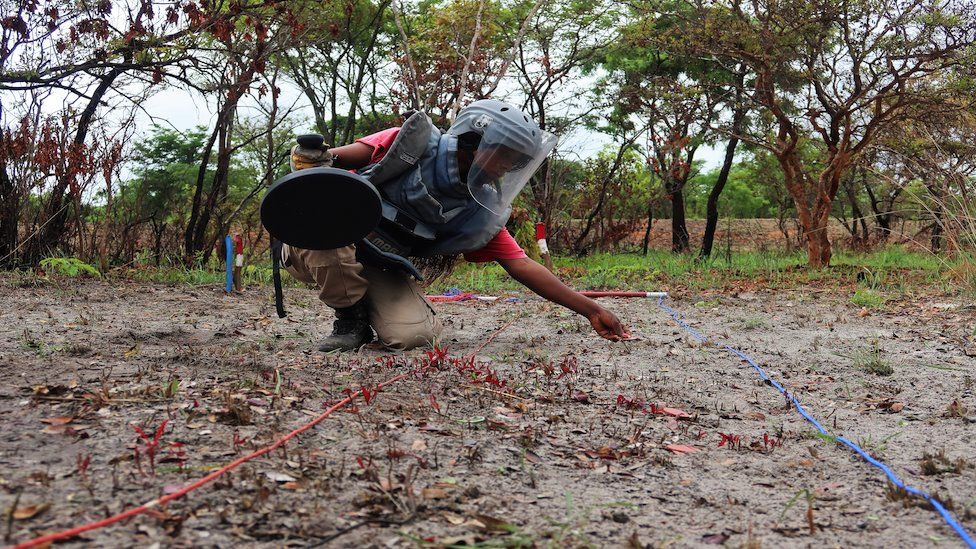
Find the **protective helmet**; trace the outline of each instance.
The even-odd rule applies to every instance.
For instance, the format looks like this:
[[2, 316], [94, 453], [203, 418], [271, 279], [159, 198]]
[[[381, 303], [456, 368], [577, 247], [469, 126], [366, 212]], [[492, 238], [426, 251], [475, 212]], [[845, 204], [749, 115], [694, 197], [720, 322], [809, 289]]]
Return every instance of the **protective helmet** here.
[[542, 131], [533, 119], [518, 109], [504, 102], [491, 99], [477, 100], [461, 110], [448, 130], [448, 134], [459, 135], [471, 132], [481, 135], [483, 144], [504, 145], [530, 157], [534, 155], [539, 144]]
[[484, 207], [498, 215], [506, 215], [511, 203], [556, 144], [555, 136], [540, 129], [534, 120], [517, 108], [498, 100], [487, 99], [474, 102], [461, 110], [446, 133], [457, 136], [475, 132], [481, 138], [475, 154], [475, 161], [465, 178], [472, 197]]

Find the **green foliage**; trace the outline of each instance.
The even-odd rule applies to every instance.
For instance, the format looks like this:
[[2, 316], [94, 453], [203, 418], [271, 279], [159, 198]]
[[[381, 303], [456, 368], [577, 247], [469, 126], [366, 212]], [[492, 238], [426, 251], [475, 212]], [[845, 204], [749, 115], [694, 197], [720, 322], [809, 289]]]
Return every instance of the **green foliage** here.
[[64, 276], [72, 278], [77, 277], [87, 277], [100, 278], [101, 274], [95, 267], [76, 258], [72, 257], [48, 257], [40, 261], [40, 267], [48, 273], [60, 276]]
[[[675, 287], [687, 288], [698, 291], [719, 291], [742, 290], [743, 285], [757, 289], [776, 289], [791, 288], [810, 283], [851, 284], [866, 267], [870, 267], [890, 287], [892, 280], [898, 280], [898, 287], [916, 287], [920, 285], [938, 285], [962, 263], [943, 264], [926, 253], [908, 252], [898, 246], [875, 253], [838, 253], [833, 268], [826, 270], [807, 270], [805, 253], [740, 252], [730, 258], [716, 257], [704, 263], [691, 254], [677, 255], [661, 250], [652, 250], [648, 255], [603, 253], [582, 257], [554, 257], [555, 273], [571, 287], [580, 290], [612, 289], [642, 291], [666, 290]], [[453, 287], [470, 292], [496, 295], [505, 292], [521, 292], [525, 289], [495, 263], [483, 264], [463, 264], [446, 278], [434, 282], [427, 292], [438, 293]], [[897, 293], [893, 296], [874, 291], [881, 303], [904, 294]]]
[[[740, 219], [775, 217], [776, 212], [770, 197], [764, 196], [764, 187], [768, 187], [768, 182], [762, 180], [745, 165], [740, 164], [732, 169], [719, 200], [719, 213], [721, 217], [730, 217]], [[685, 195], [687, 214], [689, 218], [705, 218], [708, 197], [719, 176], [720, 167], [710, 171], [692, 178], [685, 188]]]
[[883, 294], [875, 290], [867, 289], [856, 289], [850, 300], [853, 304], [867, 308], [880, 308], [886, 303], [887, 299]]
[[894, 370], [890, 362], [884, 357], [878, 340], [873, 340], [870, 346], [866, 348], [858, 350], [851, 358], [855, 367], [873, 374], [881, 376], [887, 376], [893, 374]]
[[[559, 192], [565, 199], [563, 229], [569, 233], [566, 239], [574, 246], [589, 222], [590, 230], [579, 251], [593, 249], [605, 250], [614, 249], [623, 237], [635, 230], [637, 224], [646, 218], [646, 211], [651, 191], [650, 176], [640, 155], [633, 149], [625, 151], [615, 173], [610, 174], [616, 159], [616, 151], [605, 150], [595, 157], [573, 166], [565, 162], [560, 166], [578, 179], [568, 176], [552, 182], [559, 187]], [[591, 224], [589, 218], [598, 210]]]

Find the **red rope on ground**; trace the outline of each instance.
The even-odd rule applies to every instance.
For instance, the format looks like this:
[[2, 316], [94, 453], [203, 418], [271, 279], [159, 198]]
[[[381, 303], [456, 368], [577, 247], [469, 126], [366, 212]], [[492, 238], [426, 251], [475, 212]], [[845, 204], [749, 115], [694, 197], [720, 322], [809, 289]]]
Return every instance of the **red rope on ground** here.
[[[219, 477], [246, 462], [266, 454], [280, 447], [293, 438], [320, 423], [336, 411], [344, 407], [363, 394], [362, 389], [335, 404], [310, 422], [294, 430], [270, 445], [233, 461], [175, 492], [156, 499], [108, 518], [62, 531], [46, 535], [15, 545], [12, 549], [26, 549], [70, 538], [86, 532], [116, 523], [177, 499]], [[376, 385], [374, 389], [381, 389], [420, 371], [416, 369], [398, 375]], [[499, 334], [510, 326], [517, 318], [513, 318], [489, 337], [473, 354], [477, 354]]]
[[[59, 532], [46, 535], [15, 545], [13, 549], [25, 549], [55, 542], [73, 537], [85, 532], [113, 524], [147, 511], [152, 508], [164, 505], [169, 502], [179, 498], [219, 477], [246, 462], [266, 454], [282, 446], [289, 440], [319, 424], [333, 413], [349, 404], [356, 398], [363, 394], [361, 390], [352, 394], [331, 407], [310, 422], [294, 430], [270, 445], [245, 456], [239, 458], [177, 491], [151, 501], [108, 518]], [[415, 370], [394, 377], [377, 385], [377, 389], [390, 385], [416, 372]]]

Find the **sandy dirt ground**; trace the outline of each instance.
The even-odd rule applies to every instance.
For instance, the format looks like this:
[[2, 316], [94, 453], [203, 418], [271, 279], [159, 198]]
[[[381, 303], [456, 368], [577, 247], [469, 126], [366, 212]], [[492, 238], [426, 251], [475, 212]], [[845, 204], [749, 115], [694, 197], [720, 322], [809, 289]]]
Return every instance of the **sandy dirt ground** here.
[[[531, 296], [514, 301], [446, 303], [435, 306], [447, 329], [440, 352], [421, 350], [395, 356], [371, 347], [356, 353], [325, 355], [313, 351], [316, 340], [329, 332], [332, 316], [309, 289], [287, 290], [288, 319], [275, 318], [268, 288], [248, 288], [242, 295], [226, 296], [217, 288], [67, 280], [44, 282], [0, 279], [0, 506], [5, 542], [16, 542], [109, 516], [172, 491], [308, 422], [347, 393], [366, 388], [371, 394], [294, 440], [162, 509], [74, 538], [68, 545], [133, 546], [317, 546], [405, 547], [479, 543], [483, 546], [772, 547], [962, 546], [959, 539], [925, 503], [889, 487], [882, 473], [814, 429], [746, 364], [717, 346], [698, 344], [650, 300], [604, 300], [633, 330], [638, 340], [616, 344], [597, 339], [583, 318]], [[835, 434], [846, 436], [892, 467], [907, 483], [937, 495], [971, 533], [976, 531], [976, 307], [969, 299], [920, 294], [867, 312], [850, 303], [851, 288], [808, 288], [791, 291], [693, 295], [676, 289], [670, 303], [696, 329], [751, 354]], [[375, 394], [377, 383], [411, 370], [417, 372]]]

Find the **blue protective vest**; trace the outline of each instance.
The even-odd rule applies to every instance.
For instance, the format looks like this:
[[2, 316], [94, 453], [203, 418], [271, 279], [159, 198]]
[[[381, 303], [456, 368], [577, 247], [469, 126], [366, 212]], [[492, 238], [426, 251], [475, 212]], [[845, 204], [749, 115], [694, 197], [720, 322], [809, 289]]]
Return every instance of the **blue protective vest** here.
[[[482, 248], [502, 230], [511, 214], [510, 206], [502, 215], [496, 215], [476, 202], [471, 195], [466, 184], [461, 181], [457, 161], [457, 137], [450, 134], [443, 134], [421, 113], [416, 113], [429, 122], [431, 128], [403, 136], [408, 140], [414, 140], [414, 150], [420, 150], [417, 140], [427, 137], [426, 148], [413, 166], [392, 159], [403, 158], [401, 151], [410, 149], [410, 142], [395, 141], [381, 161], [363, 170], [362, 174], [373, 182], [385, 199], [416, 220], [432, 228], [436, 236], [433, 242], [419, 242], [409, 254], [417, 256], [445, 255], [475, 251]], [[382, 181], [374, 181], [373, 174], [383, 173]], [[415, 127], [418, 121], [410, 120], [405, 126], [412, 122]]]

